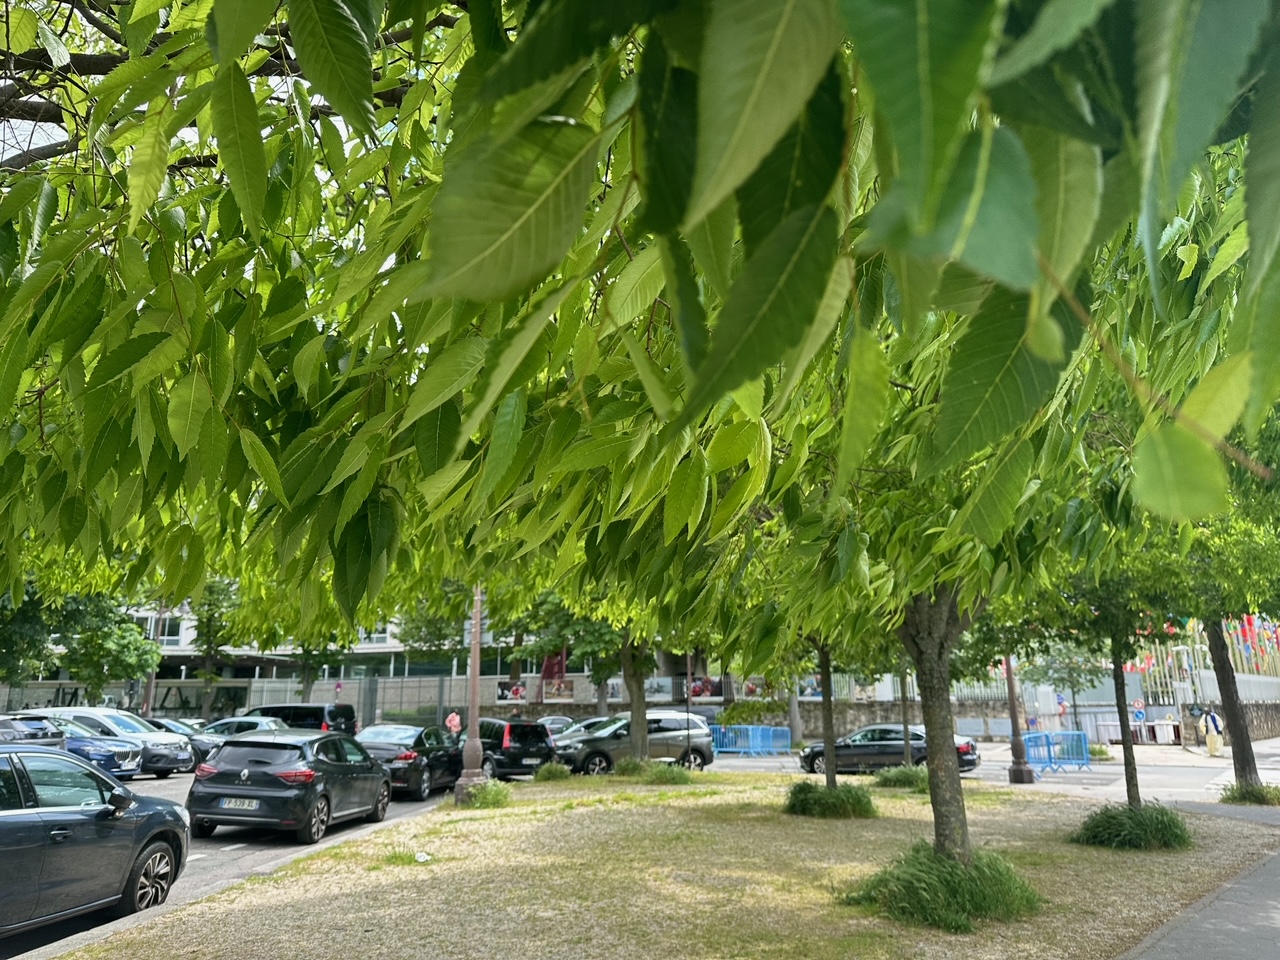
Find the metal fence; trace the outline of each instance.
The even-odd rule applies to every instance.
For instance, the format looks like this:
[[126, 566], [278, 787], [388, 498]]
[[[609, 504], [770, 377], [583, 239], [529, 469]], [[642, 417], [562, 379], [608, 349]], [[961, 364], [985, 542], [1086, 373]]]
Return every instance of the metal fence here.
[[748, 725], [733, 725], [729, 726], [711, 725], [713, 747], [717, 753], [730, 753], [748, 756], [780, 756], [789, 754], [791, 750], [791, 733], [790, 728]]
[[1085, 733], [1078, 731], [1057, 731], [1053, 732], [1029, 733], [1024, 736], [1028, 764], [1036, 769], [1036, 776], [1039, 780], [1045, 771], [1065, 772], [1069, 765], [1079, 769], [1091, 769], [1088, 739]]

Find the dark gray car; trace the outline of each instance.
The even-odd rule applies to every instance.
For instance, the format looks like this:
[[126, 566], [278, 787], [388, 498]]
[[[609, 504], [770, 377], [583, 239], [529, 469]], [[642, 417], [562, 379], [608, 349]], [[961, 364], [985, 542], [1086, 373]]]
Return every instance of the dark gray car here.
[[[838, 773], [870, 772], [883, 767], [902, 765], [904, 756], [903, 728], [901, 724], [875, 724], [866, 726], [838, 739], [835, 743]], [[956, 735], [954, 739], [961, 772], [974, 770], [980, 764], [980, 756], [976, 742], [971, 738]], [[814, 773], [826, 773], [825, 749], [822, 742], [806, 746], [800, 753], [799, 759], [802, 769]], [[923, 764], [928, 757], [924, 726], [910, 726], [912, 763]]]
[[[714, 760], [712, 734], [700, 716], [666, 711], [650, 713], [647, 717], [649, 758], [657, 760], [670, 760], [699, 771]], [[625, 715], [582, 738], [557, 745], [557, 757], [574, 771], [592, 775], [608, 773], [619, 760], [632, 754], [630, 739], [630, 719]]]

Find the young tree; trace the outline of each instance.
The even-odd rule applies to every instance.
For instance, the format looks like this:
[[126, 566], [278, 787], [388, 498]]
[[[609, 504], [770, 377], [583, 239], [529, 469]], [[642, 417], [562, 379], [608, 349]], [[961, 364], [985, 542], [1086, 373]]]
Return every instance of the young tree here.
[[84, 685], [86, 700], [91, 705], [99, 705], [105, 685], [114, 681], [143, 679], [155, 670], [161, 659], [160, 647], [152, 640], [145, 637], [135, 622], [123, 613], [118, 598], [109, 595], [67, 596], [61, 607], [59, 623], [60, 642], [64, 649], [58, 660], [72, 680]]

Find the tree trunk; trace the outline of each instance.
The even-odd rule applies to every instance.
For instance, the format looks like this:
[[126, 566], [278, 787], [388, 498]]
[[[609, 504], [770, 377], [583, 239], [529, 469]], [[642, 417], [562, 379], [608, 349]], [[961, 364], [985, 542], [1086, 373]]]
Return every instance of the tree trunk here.
[[954, 735], [954, 722], [951, 705], [950, 657], [955, 644], [968, 625], [969, 618], [959, 613], [955, 585], [938, 586], [932, 594], [918, 594], [908, 602], [898, 635], [915, 665], [927, 743], [927, 758], [931, 805], [934, 817], [935, 851], [967, 864], [973, 861]]
[[1235, 672], [1230, 657], [1220, 617], [1214, 617], [1206, 621], [1210, 654], [1219, 690], [1224, 723], [1232, 738], [1231, 745], [1234, 771], [1237, 783], [1241, 786], [1257, 786], [1261, 785], [1248, 728], [1248, 723], [1240, 700]]
[[817, 647], [821, 700], [822, 731], [824, 750], [825, 781], [828, 789], [836, 789], [837, 782], [832, 673], [830, 651], [826, 643], [818, 642]]
[[597, 715], [608, 715], [608, 681], [604, 680], [596, 685], [596, 695]]
[[1127, 800], [1130, 807], [1136, 810], [1142, 805], [1139, 789], [1135, 755], [1134, 754], [1132, 733], [1129, 721], [1125, 679], [1119, 644], [1113, 637], [1111, 642], [1112, 656], [1112, 672], [1115, 700], [1119, 718], [1124, 765]]
[[908, 696], [908, 673], [907, 666], [905, 662], [900, 665], [899, 676], [901, 715], [903, 730], [903, 755], [902, 762], [903, 766], [912, 766], [912, 760], [910, 729], [910, 714]]
[[627, 636], [621, 649], [621, 660], [624, 683], [628, 692], [630, 717], [629, 725], [632, 756], [640, 760], [648, 759], [648, 741], [645, 696], [645, 676], [643, 665], [646, 652], [644, 643], [636, 644]]
[[305, 662], [302, 666], [301, 687], [301, 698], [302, 702], [306, 703], [311, 701], [312, 692], [315, 681], [315, 670], [314, 665]]
[[213, 657], [206, 655], [203, 660], [202, 673], [203, 684], [201, 698], [200, 717], [207, 722], [212, 719], [212, 711], [215, 691], [213, 679], [214, 661]]
[[514, 630], [512, 648], [510, 653], [509, 680], [512, 684], [519, 683], [522, 673], [522, 663], [521, 650], [525, 636], [522, 630]]
[[1072, 699], [1071, 703], [1075, 726], [1075, 730], [1080, 731], [1084, 729], [1080, 719], [1077, 700], [1077, 691], [1072, 688], [1071, 693]]
[[722, 704], [726, 707], [730, 705], [736, 701], [736, 693], [732, 674], [726, 670], [722, 677]]
[[804, 738], [803, 724], [796, 687], [797, 683], [793, 680], [791, 686], [791, 690], [788, 700], [788, 721], [793, 745], [798, 744]]

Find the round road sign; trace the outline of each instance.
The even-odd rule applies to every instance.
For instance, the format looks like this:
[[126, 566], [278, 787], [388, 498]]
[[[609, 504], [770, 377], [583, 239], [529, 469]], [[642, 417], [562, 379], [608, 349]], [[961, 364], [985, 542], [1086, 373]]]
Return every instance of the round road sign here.
[[1134, 720], [1140, 722], [1146, 720], [1146, 715], [1145, 711], [1141, 709], [1134, 710]]
[[1135, 710], [1143, 710], [1145, 707], [1145, 701], [1141, 698], [1137, 698], [1132, 701], [1132, 705]]

